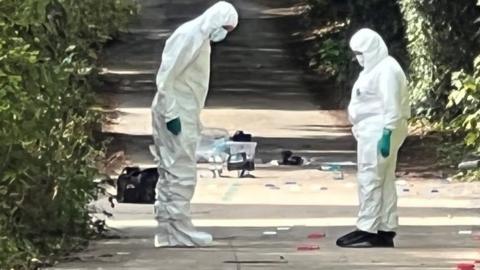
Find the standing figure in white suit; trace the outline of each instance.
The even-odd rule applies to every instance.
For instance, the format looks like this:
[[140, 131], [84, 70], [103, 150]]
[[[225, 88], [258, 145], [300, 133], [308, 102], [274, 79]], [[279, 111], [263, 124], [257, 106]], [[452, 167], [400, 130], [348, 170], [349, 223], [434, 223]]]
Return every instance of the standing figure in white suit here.
[[408, 133], [407, 122], [411, 113], [406, 77], [399, 63], [389, 55], [386, 44], [379, 34], [369, 29], [361, 29], [351, 39], [350, 46], [363, 70], [354, 85], [348, 110], [350, 120], [353, 125], [353, 132], [357, 141], [358, 177], [360, 207], [357, 224], [357, 230], [344, 236], [337, 240], [337, 245], [341, 247], [394, 247], [394, 239], [398, 225], [396, 184], [395, 186], [395, 174], [398, 152]]
[[170, 37], [167, 41], [163, 52], [161, 65], [156, 78], [157, 92], [152, 103], [153, 131], [154, 145], [152, 152], [158, 165], [159, 177], [156, 189], [155, 215], [158, 225], [154, 240], [155, 247], [162, 247], [185, 246], [189, 247], [210, 245], [213, 237], [208, 233], [196, 231], [191, 221], [190, 202], [193, 196], [197, 182], [195, 153], [201, 130], [200, 113], [204, 106], [209, 87], [210, 76], [211, 42], [219, 42], [226, 38], [227, 34], [238, 25], [238, 15], [233, 5], [226, 2], [220, 1], [204, 12], [201, 16], [180, 26]]

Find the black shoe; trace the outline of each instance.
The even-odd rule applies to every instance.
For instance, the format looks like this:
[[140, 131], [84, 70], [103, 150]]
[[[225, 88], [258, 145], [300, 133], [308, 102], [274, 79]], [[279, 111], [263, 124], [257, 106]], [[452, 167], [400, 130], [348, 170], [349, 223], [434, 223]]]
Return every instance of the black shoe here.
[[336, 244], [340, 247], [353, 248], [364, 248], [381, 247], [381, 240], [378, 234], [375, 234], [363, 231], [357, 230], [346, 235], [338, 239]]
[[336, 243], [339, 246], [343, 245], [343, 244], [346, 240], [351, 238], [356, 237], [364, 232], [357, 230], [355, 231], [351, 232], [339, 238]]
[[383, 247], [394, 247], [394, 243], [393, 239], [395, 238], [396, 234], [395, 232], [391, 231], [378, 231], [378, 235], [380, 239], [380, 243], [379, 244]]

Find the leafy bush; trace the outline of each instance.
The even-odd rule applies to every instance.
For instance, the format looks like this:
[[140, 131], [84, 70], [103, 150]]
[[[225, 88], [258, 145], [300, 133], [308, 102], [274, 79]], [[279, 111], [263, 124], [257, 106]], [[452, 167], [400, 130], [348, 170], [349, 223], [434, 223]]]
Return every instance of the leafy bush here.
[[412, 92], [412, 97], [417, 117], [425, 118], [433, 121], [448, 120], [456, 116], [457, 110], [445, 110], [451, 88], [451, 77], [453, 72], [461, 69], [472, 70], [472, 60], [478, 53], [478, 43], [472, 41], [477, 30], [473, 22], [480, 13], [473, 0], [466, 0], [453, 1], [445, 0], [402, 0], [399, 1], [405, 22], [406, 28], [406, 37], [408, 41], [408, 50], [411, 61], [409, 72], [411, 76], [410, 85]]
[[[406, 69], [409, 77], [415, 120], [421, 124], [431, 126], [427, 129], [439, 132], [444, 136], [444, 145], [438, 149], [449, 163], [456, 163], [468, 153], [480, 154], [480, 128], [477, 123], [480, 113], [479, 90], [480, 76], [479, 65], [480, 45], [478, 40], [480, 31], [474, 21], [480, 22], [480, 9], [475, 5], [480, 5], [471, 0], [452, 1], [448, 0], [399, 0], [395, 1], [369, 0], [306, 0], [311, 7], [310, 16], [327, 16], [327, 22], [323, 18], [321, 26], [328, 26], [338, 22], [338, 12], [339, 8], [344, 10], [347, 2], [344, 22], [346, 26], [342, 28], [334, 28], [318, 40], [319, 44], [315, 47], [314, 62], [316, 68], [337, 78], [337, 87], [341, 89], [343, 98], [348, 100], [351, 82], [355, 79], [356, 67], [348, 60], [347, 46], [341, 46], [360, 27], [371, 27], [382, 35], [388, 44], [391, 53]], [[341, 60], [344, 56], [348, 61]]]
[[310, 66], [320, 72], [329, 76], [334, 79], [339, 90], [337, 92], [339, 105], [345, 105], [348, 101], [351, 88], [360, 70], [357, 62], [351, 60], [354, 58], [347, 43], [353, 34], [361, 28], [368, 27], [373, 29], [379, 32], [389, 45], [390, 53], [398, 59], [402, 65], [407, 66], [408, 62], [403, 36], [403, 25], [400, 10], [398, 4], [394, 1], [370, 0], [306, 0], [306, 3], [309, 7], [309, 21], [314, 27], [321, 29], [316, 31], [316, 44], [312, 46], [313, 52], [309, 52], [310, 62]]
[[478, 27], [473, 23], [480, 15], [480, 11], [475, 2], [470, 0], [453, 1], [443, 0], [432, 1], [410, 0], [401, 0], [401, 7], [407, 27], [406, 34], [408, 41], [408, 50], [412, 61], [410, 67], [410, 86], [416, 119], [432, 126], [444, 136], [443, 158], [452, 164], [456, 164], [462, 159], [480, 150], [480, 133], [477, 123], [479, 112], [479, 88], [480, 76], [478, 56], [480, 52], [478, 38]]
[[453, 73], [452, 78], [452, 83], [455, 88], [450, 92], [448, 100], [447, 109], [458, 112], [455, 117], [449, 121], [449, 124], [445, 126], [446, 130], [464, 135], [464, 144], [473, 150], [480, 153], [480, 127], [478, 124], [480, 117], [480, 56], [477, 56], [474, 62], [474, 71], [471, 75], [464, 70]]
[[[448, 99], [447, 110], [456, 112], [456, 116], [448, 121], [442, 122], [440, 124], [442, 130], [449, 134], [453, 134], [457, 138], [456, 142], [463, 142], [458, 145], [447, 154], [449, 157], [453, 153], [457, 152], [463, 157], [477, 159], [480, 154], [480, 127], [478, 122], [480, 118], [480, 54], [474, 61], [474, 70], [471, 74], [463, 70], [459, 71], [452, 74], [452, 82], [454, 89], [450, 93]], [[465, 180], [480, 180], [480, 170], [477, 169], [466, 173], [459, 173], [458, 178]], [[459, 159], [453, 161], [458, 163]]]
[[93, 140], [92, 132], [98, 121], [98, 116], [89, 109], [95, 102], [91, 84], [95, 77], [95, 67], [98, 51], [111, 35], [126, 24], [128, 18], [134, 11], [134, 4], [128, 1], [106, 0], [101, 1], [91, 0], [76, 1], [72, 0], [0, 0], [0, 123], [0, 200], [0, 265], [5, 268], [25, 269], [32, 268], [37, 257], [45, 257], [76, 246], [89, 234], [87, 203], [95, 198], [98, 190], [92, 179], [97, 173], [95, 163], [102, 153]]

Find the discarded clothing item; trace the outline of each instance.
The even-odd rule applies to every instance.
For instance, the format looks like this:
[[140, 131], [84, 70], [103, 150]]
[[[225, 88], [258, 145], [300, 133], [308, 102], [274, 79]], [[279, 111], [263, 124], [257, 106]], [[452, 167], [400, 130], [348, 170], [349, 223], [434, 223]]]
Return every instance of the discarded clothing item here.
[[293, 152], [288, 150], [284, 151], [281, 152], [283, 164], [284, 163], [293, 155]]
[[270, 166], [279, 166], [280, 165], [278, 161], [277, 160], [273, 160], [268, 163]]
[[126, 167], [118, 178], [117, 183], [117, 201], [120, 203], [132, 203], [153, 204], [155, 200], [155, 189], [159, 176], [157, 168], [152, 168], [141, 170], [137, 167]]
[[288, 165], [299, 166], [303, 165], [304, 161], [304, 160], [302, 157], [298, 156], [293, 156], [293, 152], [292, 151], [286, 150], [287, 151], [282, 151], [281, 156], [282, 154], [282, 165]]
[[252, 135], [250, 134], [245, 133], [242, 131], [236, 131], [236, 133], [232, 136], [231, 140], [237, 142], [251, 142], [252, 140]]

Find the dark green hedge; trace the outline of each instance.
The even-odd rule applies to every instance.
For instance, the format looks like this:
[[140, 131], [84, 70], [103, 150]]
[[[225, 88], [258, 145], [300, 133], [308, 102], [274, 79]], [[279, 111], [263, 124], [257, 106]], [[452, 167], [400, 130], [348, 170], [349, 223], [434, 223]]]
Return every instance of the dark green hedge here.
[[85, 205], [97, 195], [97, 187], [92, 181], [97, 172], [95, 164], [102, 152], [95, 146], [91, 132], [99, 117], [89, 109], [93, 105], [94, 99], [91, 83], [95, 79], [97, 54], [109, 37], [125, 25], [129, 17], [134, 11], [134, 4], [128, 1], [108, 0], [21, 0], [0, 0], [0, 203], [0, 269], [26, 269], [34, 267], [37, 260], [80, 244], [89, 235], [89, 218]]
[[[318, 17], [322, 18], [320, 26], [326, 29], [318, 38], [317, 46], [311, 57], [316, 68], [323, 72], [328, 71], [337, 82], [338, 91], [344, 105], [348, 101], [350, 88], [359, 70], [357, 64], [350, 61], [351, 55], [347, 43], [353, 32], [363, 27], [369, 27], [379, 32], [387, 42], [391, 53], [400, 62], [407, 72], [410, 82], [410, 90], [415, 119], [419, 123], [427, 124], [431, 130], [441, 131], [448, 139], [445, 145], [438, 149], [444, 149], [448, 156], [455, 157], [450, 162], [455, 162], [468, 152], [480, 153], [480, 127], [476, 126], [480, 113], [480, 68], [478, 55], [480, 54], [479, 30], [480, 4], [473, 0], [399, 0], [395, 1], [373, 0], [306, 0], [311, 7], [310, 12], [311, 21]], [[330, 27], [333, 25], [340, 25], [340, 27]]]

